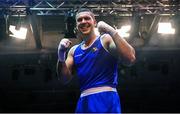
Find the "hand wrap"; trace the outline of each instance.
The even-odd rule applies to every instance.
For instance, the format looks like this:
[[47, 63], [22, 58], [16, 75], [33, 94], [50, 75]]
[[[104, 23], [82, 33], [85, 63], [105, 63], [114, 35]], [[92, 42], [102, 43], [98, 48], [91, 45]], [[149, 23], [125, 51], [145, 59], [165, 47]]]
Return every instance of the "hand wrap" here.
[[102, 34], [103, 33], [107, 33], [111, 35], [112, 36], [114, 36], [117, 32], [115, 29], [106, 23], [102, 21], [100, 21], [100, 23], [99, 21], [97, 25], [98, 31]]
[[68, 49], [71, 44], [71, 41], [68, 39], [62, 39], [59, 44], [58, 49], [58, 58], [60, 62], [65, 62], [66, 58], [66, 54]]

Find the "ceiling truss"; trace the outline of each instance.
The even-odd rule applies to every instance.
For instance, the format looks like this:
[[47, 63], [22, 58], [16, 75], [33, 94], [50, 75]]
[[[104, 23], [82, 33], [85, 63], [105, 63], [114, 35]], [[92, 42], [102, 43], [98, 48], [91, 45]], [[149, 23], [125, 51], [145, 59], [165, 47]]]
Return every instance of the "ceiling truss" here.
[[116, 15], [125, 16], [132, 15], [132, 13], [137, 12], [140, 14], [169, 14], [167, 15], [175, 14], [179, 14], [180, 10], [180, 1], [178, 0], [0, 0], [0, 10], [1, 14], [10, 15], [24, 15], [34, 13], [37, 15], [64, 15], [68, 13], [66, 12], [75, 12], [80, 8], [88, 8], [92, 10], [96, 15]]

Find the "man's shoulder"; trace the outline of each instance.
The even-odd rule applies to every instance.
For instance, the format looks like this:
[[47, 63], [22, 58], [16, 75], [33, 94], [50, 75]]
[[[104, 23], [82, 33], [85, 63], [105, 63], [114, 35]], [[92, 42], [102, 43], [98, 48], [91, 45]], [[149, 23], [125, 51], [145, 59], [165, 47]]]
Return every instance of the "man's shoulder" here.
[[100, 36], [101, 40], [108, 40], [113, 38], [107, 33], [106, 33], [104, 34], [103, 34]]
[[77, 45], [72, 46], [69, 51], [69, 54], [70, 52], [73, 56], [76, 49], [80, 44], [75, 44]]
[[102, 35], [101, 34], [100, 39], [102, 44], [105, 45], [110, 44], [111, 40], [112, 42], [112, 37], [108, 34], [106, 33]]

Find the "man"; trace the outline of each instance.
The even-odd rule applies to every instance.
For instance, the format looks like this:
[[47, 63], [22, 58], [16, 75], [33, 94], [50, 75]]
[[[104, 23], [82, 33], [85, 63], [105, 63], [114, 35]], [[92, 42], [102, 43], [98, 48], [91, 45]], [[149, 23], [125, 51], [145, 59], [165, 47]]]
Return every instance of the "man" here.
[[61, 39], [58, 49], [58, 60], [57, 69], [59, 76], [60, 74], [62, 82], [67, 82], [71, 80], [72, 76], [72, 71], [73, 67], [75, 68], [78, 76], [80, 85], [81, 95], [77, 104], [76, 112], [83, 112], [87, 113], [94, 112], [99, 113], [97, 112], [106, 113], [112, 112], [115, 113], [120, 113], [121, 111], [120, 102], [118, 94], [116, 89], [117, 83], [117, 78], [118, 72], [117, 74], [118, 58], [121, 57], [125, 61], [131, 63], [135, 62], [135, 52], [133, 48], [123, 39], [119, 35], [116, 30], [101, 20], [97, 25], [99, 31], [102, 35], [98, 36], [95, 34], [95, 30], [96, 22], [94, 15], [90, 10], [86, 9], [82, 9], [77, 12], [76, 17], [76, 24], [80, 37], [84, 40], [78, 45], [74, 46], [70, 49], [66, 59], [66, 52], [71, 43], [70, 39]]

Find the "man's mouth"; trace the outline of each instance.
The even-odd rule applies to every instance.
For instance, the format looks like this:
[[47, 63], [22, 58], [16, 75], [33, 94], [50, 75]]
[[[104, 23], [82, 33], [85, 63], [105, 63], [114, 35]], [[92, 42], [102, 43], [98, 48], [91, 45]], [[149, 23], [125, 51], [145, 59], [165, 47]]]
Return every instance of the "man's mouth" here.
[[85, 30], [89, 28], [91, 26], [89, 24], [87, 25], [88, 24], [80, 26], [81, 31], [82, 30]]

